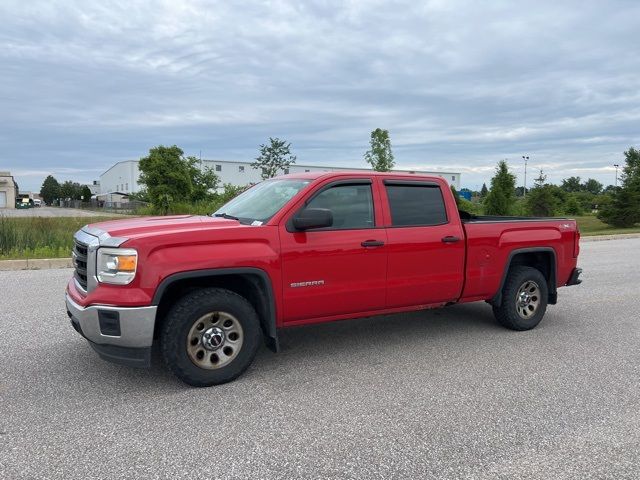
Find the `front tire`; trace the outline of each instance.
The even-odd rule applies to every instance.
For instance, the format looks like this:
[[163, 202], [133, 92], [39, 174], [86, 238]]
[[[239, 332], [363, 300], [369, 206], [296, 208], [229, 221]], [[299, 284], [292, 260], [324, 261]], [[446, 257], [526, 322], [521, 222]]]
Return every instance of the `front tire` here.
[[509, 329], [520, 331], [529, 330], [537, 326], [545, 315], [548, 299], [548, 290], [547, 281], [540, 271], [531, 267], [518, 266], [511, 268], [503, 288], [501, 305], [493, 307], [494, 316], [500, 324]]
[[257, 352], [260, 342], [261, 331], [258, 317], [252, 305], [243, 297], [231, 291], [217, 288], [204, 288], [190, 293], [180, 298], [169, 312], [162, 326], [160, 335], [161, 353], [166, 365], [183, 382], [196, 387], [205, 387], [229, 382], [241, 375], [251, 364]]

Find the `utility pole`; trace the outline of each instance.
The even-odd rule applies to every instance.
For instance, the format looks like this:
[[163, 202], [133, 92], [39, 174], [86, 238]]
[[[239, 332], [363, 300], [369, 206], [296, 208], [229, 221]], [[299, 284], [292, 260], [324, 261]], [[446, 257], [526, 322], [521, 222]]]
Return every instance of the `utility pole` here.
[[613, 165], [615, 168], [615, 187], [617, 187], [618, 181], [618, 172], [619, 164], [615, 164]]
[[529, 156], [525, 156], [523, 155], [522, 157], [525, 163], [524, 176], [524, 183], [523, 198], [526, 197], [527, 175], [527, 165], [529, 158]]

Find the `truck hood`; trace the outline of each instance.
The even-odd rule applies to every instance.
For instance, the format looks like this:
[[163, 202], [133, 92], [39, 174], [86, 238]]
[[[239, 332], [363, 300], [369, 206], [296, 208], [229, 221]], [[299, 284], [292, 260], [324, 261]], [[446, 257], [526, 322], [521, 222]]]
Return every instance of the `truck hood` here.
[[155, 235], [162, 235], [182, 232], [188, 230], [237, 227], [246, 229], [246, 225], [242, 225], [238, 221], [216, 217], [185, 215], [178, 215], [176, 216], [145, 217], [115, 220], [97, 223], [90, 226], [106, 232], [113, 237], [120, 237], [131, 239]]

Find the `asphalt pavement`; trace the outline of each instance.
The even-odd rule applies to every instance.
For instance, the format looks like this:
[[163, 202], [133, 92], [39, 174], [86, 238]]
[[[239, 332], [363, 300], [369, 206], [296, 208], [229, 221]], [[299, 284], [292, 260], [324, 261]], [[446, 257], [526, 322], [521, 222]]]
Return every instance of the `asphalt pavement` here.
[[129, 369], [103, 362], [69, 326], [62, 295], [70, 270], [0, 272], [0, 479], [221, 478], [308, 478], [620, 479], [640, 477], [640, 238], [584, 243], [579, 264], [585, 269], [583, 285], [560, 289], [558, 305], [550, 307], [540, 327], [528, 332], [513, 332], [497, 326], [487, 303], [460, 305], [440, 310], [364, 319], [293, 329], [282, 333], [283, 352], [276, 355], [263, 348], [249, 372], [231, 384], [204, 389], [189, 388], [167, 373], [156, 356], [152, 370]]

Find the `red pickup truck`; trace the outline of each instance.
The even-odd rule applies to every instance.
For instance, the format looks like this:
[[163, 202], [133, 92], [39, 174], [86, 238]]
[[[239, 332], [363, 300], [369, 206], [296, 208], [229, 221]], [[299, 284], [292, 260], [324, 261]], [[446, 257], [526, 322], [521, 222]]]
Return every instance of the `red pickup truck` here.
[[497, 321], [513, 330], [530, 330], [541, 321], [548, 304], [556, 304], [558, 287], [579, 284], [581, 269], [576, 268], [580, 235], [574, 220], [554, 218], [477, 217], [459, 211], [448, 184], [441, 178], [406, 173], [297, 173], [261, 182], [232, 200], [211, 216], [180, 216], [125, 219], [86, 226], [75, 234], [74, 258], [75, 272], [66, 289], [66, 306], [73, 327], [86, 338], [101, 357], [123, 365], [149, 366], [152, 345], [158, 344], [165, 363], [182, 381], [195, 386], [208, 386], [233, 380], [249, 367], [263, 338], [271, 349], [278, 352], [278, 331], [283, 327], [424, 309], [482, 300], [491, 304]]

